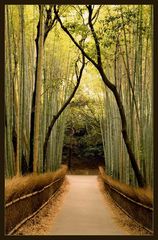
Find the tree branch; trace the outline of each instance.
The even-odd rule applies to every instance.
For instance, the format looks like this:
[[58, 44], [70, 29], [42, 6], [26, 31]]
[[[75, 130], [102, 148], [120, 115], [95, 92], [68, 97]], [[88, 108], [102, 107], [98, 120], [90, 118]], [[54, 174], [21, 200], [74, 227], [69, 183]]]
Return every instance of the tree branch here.
[[55, 123], [62, 113], [66, 108], [71, 101], [75, 94], [80, 84], [80, 83], [82, 76], [83, 70], [85, 66], [85, 57], [82, 53], [82, 65], [80, 69], [79, 76], [78, 74], [76, 75], [77, 81], [76, 85], [75, 86], [73, 91], [67, 100], [60, 109], [57, 114], [53, 116], [52, 120], [48, 128], [45, 139], [43, 147], [43, 171], [45, 171], [46, 159], [47, 148], [50, 135], [52, 130]]
[[[98, 18], [99, 14], [99, 12], [101, 8], [103, 5], [100, 5], [96, 11], [93, 17], [92, 18], [92, 19], [93, 27]], [[93, 21], [94, 19], [94, 23]]]
[[87, 54], [84, 50], [77, 42], [69, 31], [63, 24], [58, 14], [58, 10], [56, 9], [56, 5], [54, 5], [54, 12], [57, 19], [60, 24], [60, 25], [63, 30], [70, 38], [77, 47], [81, 52], [94, 66], [98, 68], [98, 64]]
[[[104, 82], [107, 86], [108, 87], [112, 90], [110, 91], [115, 91], [115, 85], [110, 82], [106, 76], [103, 70], [102, 65], [97, 65], [99, 64], [95, 62], [84, 50], [81, 45], [78, 44], [72, 35], [69, 31], [63, 24], [58, 14], [58, 10], [56, 9], [56, 5], [54, 5], [54, 12], [58, 21], [60, 24], [60, 25], [63, 30], [70, 38], [77, 47], [86, 58], [96, 67], [99, 72], [101, 76], [103, 76], [102, 78]], [[100, 51], [100, 46], [99, 48], [99, 53]], [[98, 43], [99, 45], [99, 42]]]
[[55, 26], [57, 18], [56, 20], [56, 16], [54, 16], [53, 20], [52, 17], [52, 4], [51, 6], [50, 4], [49, 9], [46, 9], [47, 17], [46, 16], [45, 26], [44, 41], [44, 43], [50, 30]]
[[91, 5], [88, 5], [87, 8], [89, 12], [89, 15], [88, 20], [89, 26], [91, 30], [92, 35], [94, 39], [97, 53], [97, 61], [99, 66], [103, 65], [102, 64], [101, 57], [101, 53], [100, 48], [99, 41], [98, 39], [92, 23], [92, 21], [94, 18], [94, 17], [92, 18], [93, 11], [94, 7], [93, 9]]

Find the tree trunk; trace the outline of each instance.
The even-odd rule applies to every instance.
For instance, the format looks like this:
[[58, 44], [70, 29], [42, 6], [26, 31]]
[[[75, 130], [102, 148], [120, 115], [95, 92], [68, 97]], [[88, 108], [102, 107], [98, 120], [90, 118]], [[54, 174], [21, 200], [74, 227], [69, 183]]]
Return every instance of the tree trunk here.
[[[48, 142], [50, 137], [51, 132], [53, 128], [53, 127], [57, 120], [65, 109], [66, 109], [69, 104], [74, 96], [80, 84], [81, 79], [83, 71], [85, 64], [84, 56], [82, 55], [83, 62], [82, 63], [82, 67], [81, 67], [79, 75], [78, 76], [76, 72], [77, 82], [75, 86], [73, 91], [67, 100], [61, 107], [57, 114], [53, 116], [53, 117], [47, 131], [43, 147], [43, 166], [45, 166], [46, 157], [47, 151]], [[45, 169], [42, 170], [45, 171]]]
[[[123, 105], [119, 94], [115, 86], [114, 85], [112, 86], [109, 84], [108, 84], [110, 89], [113, 93], [115, 97], [119, 111], [121, 119], [122, 127], [122, 133], [125, 144], [128, 152], [131, 163], [132, 166], [136, 176], [138, 183], [139, 186], [141, 187], [145, 187], [146, 185], [145, 179], [143, 177], [139, 169], [134, 153], [132, 149], [130, 141], [128, 135], [127, 130], [127, 126], [125, 113]], [[103, 67], [99, 67], [99, 71], [103, 81], [105, 84], [106, 86], [107, 84], [107, 79], [105, 74], [102, 68]]]
[[10, 15], [9, 8], [7, 5], [5, 9], [6, 10], [5, 15], [6, 13], [6, 26], [5, 30], [6, 38], [6, 45], [5, 60], [6, 66], [5, 71], [6, 69], [5, 75], [6, 79], [5, 80], [5, 118], [6, 125], [5, 123], [6, 142], [6, 153], [7, 151], [6, 160], [6, 164], [8, 165], [9, 169], [8, 174], [10, 175], [8, 176], [13, 176], [15, 173], [15, 165], [13, 159], [13, 151], [12, 132], [13, 128], [12, 115], [13, 102], [12, 99], [13, 96], [12, 91], [12, 71], [13, 73], [12, 66], [12, 56], [11, 47], [12, 49], [11, 40], [11, 31], [9, 17]]
[[37, 172], [38, 151], [39, 143], [39, 126], [40, 108], [41, 91], [42, 73], [43, 56], [43, 52], [44, 32], [44, 11], [43, 13], [44, 8], [42, 4], [40, 7], [40, 16], [39, 27], [40, 25], [39, 34], [38, 48], [39, 52], [37, 61], [37, 77], [36, 88], [35, 107], [35, 113], [34, 132], [34, 143], [33, 148], [34, 146], [33, 153], [33, 172]]
[[39, 37], [39, 30], [40, 22], [39, 20], [37, 27], [37, 36], [35, 40], [36, 46], [36, 61], [35, 78], [35, 84], [32, 98], [31, 115], [30, 133], [30, 148], [29, 165], [29, 172], [33, 172], [33, 150], [34, 142], [33, 144], [34, 136], [34, 130], [35, 114], [35, 105], [36, 93], [37, 77], [37, 71], [39, 51], [38, 47]]
[[[34, 139], [34, 131], [35, 125], [34, 127], [35, 121], [35, 102], [36, 96], [37, 78], [37, 71], [38, 57], [39, 53], [38, 44], [39, 40], [40, 22], [39, 20], [37, 27], [37, 35], [35, 40], [36, 48], [36, 62], [35, 79], [35, 84], [32, 98], [31, 115], [30, 139], [30, 148], [29, 165], [29, 172], [33, 172], [33, 157]], [[51, 4], [49, 8], [47, 11], [47, 17], [44, 24], [44, 33], [43, 48], [48, 34], [53, 27], [55, 23], [56, 19], [57, 18], [52, 19], [52, 15], [51, 17], [52, 11], [52, 7]]]

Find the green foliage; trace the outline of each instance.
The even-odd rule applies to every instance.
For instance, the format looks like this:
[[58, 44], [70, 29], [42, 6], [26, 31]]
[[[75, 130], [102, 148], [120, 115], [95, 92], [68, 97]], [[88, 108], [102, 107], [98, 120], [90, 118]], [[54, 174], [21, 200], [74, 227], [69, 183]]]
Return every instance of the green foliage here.
[[100, 144], [96, 145], [97, 144], [93, 145], [90, 145], [84, 148], [83, 152], [83, 156], [86, 158], [87, 157], [96, 157], [96, 161], [98, 157], [103, 157], [104, 155], [103, 148], [102, 144], [98, 145]]

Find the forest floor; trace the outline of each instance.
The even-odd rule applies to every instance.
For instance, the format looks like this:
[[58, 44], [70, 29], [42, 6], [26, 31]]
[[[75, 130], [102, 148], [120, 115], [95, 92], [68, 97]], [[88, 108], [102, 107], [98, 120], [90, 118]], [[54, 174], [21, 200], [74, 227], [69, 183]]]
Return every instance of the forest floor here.
[[[58, 194], [55, 199], [50, 200], [50, 202], [34, 217], [26, 222], [14, 235], [54, 235], [53, 230], [58, 220], [62, 214], [65, 205], [65, 201], [69, 198], [71, 192], [72, 182], [71, 180], [74, 175], [67, 177]], [[121, 233], [124, 235], [145, 235], [150, 234], [140, 227], [121, 211], [113, 202], [108, 194], [104, 192], [103, 185], [100, 179], [95, 176], [89, 176], [93, 178], [97, 181], [93, 184], [98, 190], [98, 195], [101, 199], [98, 201], [102, 201], [108, 214], [115, 227], [115, 235]], [[78, 213], [81, 209], [81, 203], [78, 202]], [[72, 215], [72, 212], [69, 212], [68, 217]], [[77, 176], [79, 177], [83, 177], [85, 176]], [[87, 234], [92, 236], [93, 234]], [[78, 190], [76, 188], [76, 193]], [[60, 221], [60, 226], [62, 225]], [[88, 177], [87, 174], [85, 177]]]

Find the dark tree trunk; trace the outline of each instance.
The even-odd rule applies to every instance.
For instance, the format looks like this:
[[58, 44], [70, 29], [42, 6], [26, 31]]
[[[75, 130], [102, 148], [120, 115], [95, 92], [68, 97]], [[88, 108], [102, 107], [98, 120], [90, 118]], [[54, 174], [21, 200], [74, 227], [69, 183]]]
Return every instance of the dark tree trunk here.
[[[38, 47], [39, 37], [40, 26], [40, 22], [39, 20], [37, 27], [37, 35], [35, 40], [36, 48], [36, 61], [35, 78], [35, 85], [32, 98], [31, 116], [31, 121], [30, 138], [30, 151], [29, 162], [29, 166], [28, 168], [29, 172], [33, 172], [33, 151], [34, 145], [33, 141], [34, 137], [34, 129], [35, 109], [36, 90], [37, 80], [37, 64], [39, 51]], [[47, 14], [47, 17], [45, 21], [44, 36], [44, 40], [43, 44], [45, 44], [46, 39], [48, 35], [48, 34], [53, 27], [55, 23], [56, 19], [56, 17], [55, 16], [53, 20], [52, 17], [52, 7], [51, 4], [48, 10], [46, 10]]]
[[29, 172], [32, 173], [33, 171], [33, 147], [34, 131], [34, 126], [35, 110], [35, 103], [36, 93], [37, 77], [37, 69], [38, 53], [38, 48], [39, 32], [39, 23], [38, 21], [37, 30], [37, 36], [35, 40], [36, 46], [36, 61], [35, 78], [35, 85], [32, 98], [31, 116], [31, 121], [30, 138], [30, 148], [29, 165]]
[[13, 122], [12, 135], [12, 139], [14, 154], [14, 164], [16, 165], [17, 150], [17, 135], [15, 125], [15, 121], [13, 118]]
[[123, 105], [119, 94], [115, 85], [111, 84], [107, 78], [103, 70], [102, 66], [98, 66], [98, 70], [101, 76], [103, 81], [107, 87], [111, 90], [114, 95], [115, 99], [116, 100], [120, 115], [121, 119], [122, 127], [122, 134], [127, 150], [130, 160], [131, 164], [138, 182], [139, 187], [145, 187], [147, 183], [146, 182], [145, 178], [142, 175], [138, 166], [137, 161], [135, 157], [135, 155], [132, 149], [132, 147], [128, 136], [127, 129], [127, 125], [125, 113]]
[[131, 163], [133, 169], [138, 182], [139, 187], [145, 187], [147, 183], [146, 182], [142, 175], [138, 166], [137, 161], [135, 157], [135, 155], [132, 149], [132, 147], [128, 136], [127, 129], [127, 125], [125, 113], [123, 105], [119, 94], [115, 85], [111, 84], [109, 84], [109, 82], [102, 68], [102, 67], [99, 66], [98, 69], [102, 78], [103, 81], [109, 88], [113, 93], [115, 97], [119, 111], [121, 119], [122, 127], [122, 133], [123, 137]]
[[63, 105], [55, 116], [53, 116], [52, 120], [48, 128], [45, 139], [43, 147], [43, 172], [45, 172], [46, 166], [46, 159], [48, 143], [50, 136], [52, 130], [55, 123], [58, 119], [62, 113], [67, 107], [71, 101], [75, 94], [80, 84], [81, 79], [83, 71], [85, 64], [85, 59], [83, 55], [82, 56], [82, 67], [81, 67], [79, 75], [76, 74], [77, 80], [77, 82], [75, 86], [73, 91], [67, 100]]
[[26, 175], [28, 172], [28, 168], [26, 159], [24, 153], [22, 153], [22, 166], [21, 167], [22, 175]]

